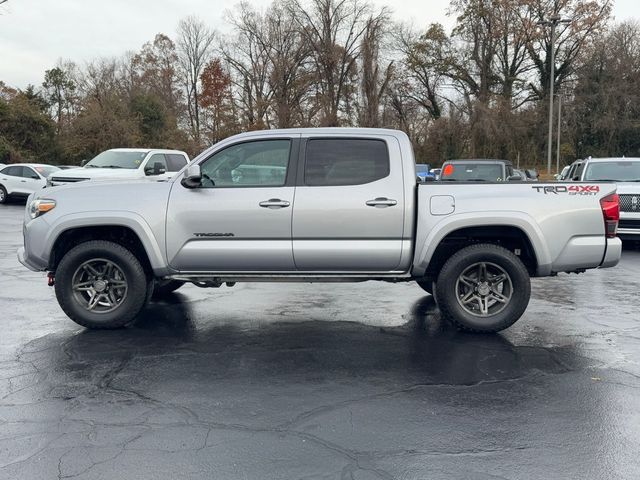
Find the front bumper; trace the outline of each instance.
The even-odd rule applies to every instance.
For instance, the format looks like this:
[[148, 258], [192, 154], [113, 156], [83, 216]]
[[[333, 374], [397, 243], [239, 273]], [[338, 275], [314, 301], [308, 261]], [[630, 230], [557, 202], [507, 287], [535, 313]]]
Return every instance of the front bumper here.
[[27, 261], [25, 253], [25, 249], [24, 247], [20, 247], [17, 252], [18, 259], [21, 264], [30, 270], [36, 272], [37, 272], [44, 270], [40, 268], [36, 265], [31, 264]]
[[602, 262], [599, 268], [607, 268], [612, 267], [618, 264], [621, 257], [622, 251], [622, 242], [620, 238], [608, 238], [607, 241], [605, 254]]

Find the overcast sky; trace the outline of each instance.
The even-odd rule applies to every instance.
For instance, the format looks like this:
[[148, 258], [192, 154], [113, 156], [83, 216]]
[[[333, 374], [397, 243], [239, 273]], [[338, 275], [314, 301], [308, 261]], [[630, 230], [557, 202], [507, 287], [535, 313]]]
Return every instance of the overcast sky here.
[[[178, 19], [194, 13], [219, 31], [225, 29], [223, 12], [237, 4], [237, 0], [10, 0], [0, 7], [0, 80], [11, 86], [23, 88], [28, 84], [41, 84], [45, 70], [53, 67], [59, 59], [70, 59], [80, 64], [89, 59], [101, 56], [118, 56], [127, 51], [135, 51], [161, 31], [173, 37]], [[452, 26], [452, 19], [447, 16], [449, 0], [374, 0], [377, 4], [391, 7], [396, 19], [414, 22], [418, 26], [440, 21], [448, 27]], [[636, 0], [615, 0], [614, 12], [617, 21], [640, 16], [640, 2]], [[271, 0], [251, 0], [253, 4], [263, 7], [269, 4]]]

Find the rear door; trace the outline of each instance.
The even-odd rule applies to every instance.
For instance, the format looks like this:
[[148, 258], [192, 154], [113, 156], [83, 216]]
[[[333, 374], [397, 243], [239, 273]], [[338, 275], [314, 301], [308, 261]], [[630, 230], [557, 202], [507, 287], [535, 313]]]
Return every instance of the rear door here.
[[0, 175], [0, 182], [6, 190], [8, 194], [12, 194], [21, 193], [22, 177], [23, 166], [8, 166], [1, 170]]
[[376, 138], [340, 136], [311, 136], [304, 139], [301, 148], [303, 155], [302, 167], [298, 173], [292, 231], [294, 259], [297, 269], [303, 271], [392, 271], [399, 266], [403, 243], [404, 197], [402, 166], [399, 143], [392, 136]]

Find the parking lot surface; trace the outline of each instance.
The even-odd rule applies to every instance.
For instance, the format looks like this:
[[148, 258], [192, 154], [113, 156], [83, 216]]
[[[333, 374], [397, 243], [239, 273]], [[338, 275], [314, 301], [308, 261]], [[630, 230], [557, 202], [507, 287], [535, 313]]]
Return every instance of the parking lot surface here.
[[71, 322], [61, 311], [43, 273], [32, 273], [18, 264], [15, 253], [20, 244], [23, 204], [0, 207], [0, 479], [143, 479], [435, 479], [640, 478], [640, 251], [627, 249], [618, 268], [535, 280], [530, 308], [516, 325], [498, 335], [460, 334], [442, 321], [431, 297], [414, 284], [239, 284], [232, 288], [204, 289], [186, 285], [167, 301], [152, 303], [131, 328], [114, 331], [88, 331]]

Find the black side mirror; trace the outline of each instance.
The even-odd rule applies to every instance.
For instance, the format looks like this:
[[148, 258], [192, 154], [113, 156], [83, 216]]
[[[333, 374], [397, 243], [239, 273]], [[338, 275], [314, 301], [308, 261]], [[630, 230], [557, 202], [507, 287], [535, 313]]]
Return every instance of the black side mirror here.
[[155, 162], [151, 168], [146, 168], [144, 172], [148, 175], [160, 175], [165, 173], [166, 169], [163, 163], [159, 162]]
[[200, 166], [201, 165], [191, 165], [187, 168], [181, 181], [181, 184], [186, 188], [192, 189], [200, 187], [201, 185], [202, 176]]
[[508, 177], [507, 176], [507, 181], [511, 182], [512, 181], [522, 181], [523, 179], [518, 175], [512, 175]]

